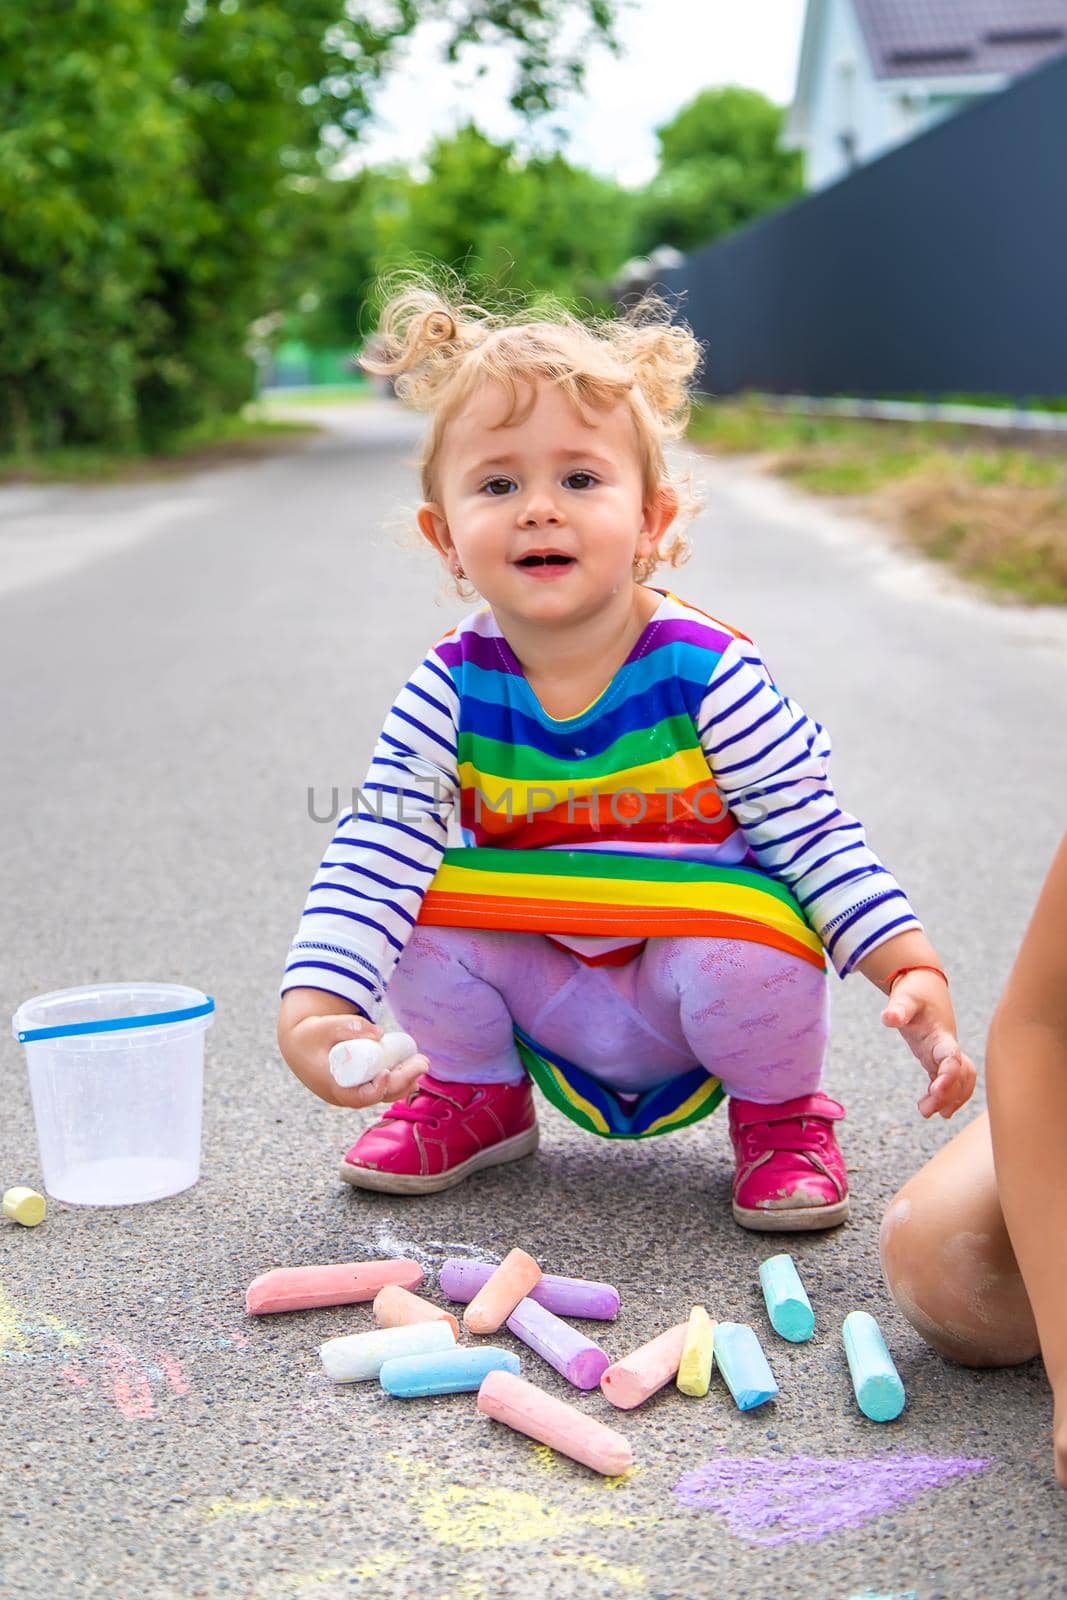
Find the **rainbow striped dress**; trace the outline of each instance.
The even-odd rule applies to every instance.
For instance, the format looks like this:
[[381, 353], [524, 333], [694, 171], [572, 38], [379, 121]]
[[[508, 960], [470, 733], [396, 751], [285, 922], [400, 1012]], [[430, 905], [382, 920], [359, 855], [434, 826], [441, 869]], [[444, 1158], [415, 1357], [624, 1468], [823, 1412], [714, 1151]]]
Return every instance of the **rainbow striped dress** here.
[[[756, 647], [744, 635], [664, 590], [659, 604], [624, 662], [594, 702], [574, 716], [557, 720], [544, 711], [489, 607], [473, 612], [439, 641], [398, 698], [384, 727], [359, 802], [342, 822], [312, 887], [283, 984], [329, 988], [377, 1015], [392, 971], [414, 924], [539, 932], [594, 965], [633, 959], [648, 937], [725, 937], [771, 945], [823, 970], [827, 954], [842, 975], [877, 942], [918, 923], [900, 888], [867, 844], [861, 824], [838, 805], [828, 774], [829, 740], [821, 726], [778, 691]], [[604, 1137], [643, 1138], [691, 1123], [712, 1111], [724, 1095], [718, 1079], [701, 1064], [637, 1098], [618, 1096], [577, 1065], [548, 1052], [516, 1026], [518, 1054], [545, 1095], [578, 1124]], [[447, 819], [457, 822], [464, 845], [448, 846]]]
[[[458, 686], [461, 711], [457, 740], [461, 824], [469, 845], [447, 850], [423, 902], [419, 920], [427, 924], [541, 932], [564, 946], [567, 934], [616, 936], [601, 955], [575, 951], [589, 962], [631, 960], [647, 936], [697, 935], [755, 939], [823, 966], [823, 950], [788, 889], [751, 866], [726, 866], [683, 856], [686, 845], [713, 850], [739, 831], [717, 795], [694, 717], [716, 662], [707, 657], [712, 639], [706, 627], [665, 627], [662, 622], [646, 629], [621, 668], [596, 701], [576, 717], [555, 720], [543, 710], [503, 635], [459, 630], [438, 647]], [[693, 1123], [714, 1110], [724, 1096], [719, 1080], [699, 1066], [626, 1104], [589, 1074], [543, 1047], [516, 1025], [516, 1047], [530, 1075], [553, 1104], [589, 1131], [608, 1137], [646, 1137]]]

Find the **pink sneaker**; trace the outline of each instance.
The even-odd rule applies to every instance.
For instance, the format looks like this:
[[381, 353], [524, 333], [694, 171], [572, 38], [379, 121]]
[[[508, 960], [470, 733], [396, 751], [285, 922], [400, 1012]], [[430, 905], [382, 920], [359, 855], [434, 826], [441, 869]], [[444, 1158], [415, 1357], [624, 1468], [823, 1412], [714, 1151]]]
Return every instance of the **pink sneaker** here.
[[343, 1180], [358, 1187], [403, 1194], [433, 1193], [451, 1187], [479, 1169], [516, 1160], [535, 1151], [540, 1137], [528, 1078], [517, 1084], [470, 1084], [439, 1080], [425, 1072], [405, 1100], [394, 1103], [377, 1123], [366, 1130], [347, 1153], [339, 1170]]
[[846, 1221], [849, 1209], [846, 1169], [832, 1125], [846, 1115], [843, 1105], [820, 1092], [771, 1106], [733, 1098], [729, 1103], [729, 1125], [736, 1163], [732, 1210], [737, 1223], [754, 1230], [791, 1232], [829, 1228]]

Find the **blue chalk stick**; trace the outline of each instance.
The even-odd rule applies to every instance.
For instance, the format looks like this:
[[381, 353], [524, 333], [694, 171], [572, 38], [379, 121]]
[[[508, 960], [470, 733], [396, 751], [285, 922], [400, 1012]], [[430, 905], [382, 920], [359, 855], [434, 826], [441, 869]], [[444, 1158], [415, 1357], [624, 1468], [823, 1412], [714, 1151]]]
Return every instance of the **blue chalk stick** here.
[[715, 1329], [713, 1347], [715, 1360], [739, 1409], [746, 1411], [754, 1408], [777, 1396], [779, 1389], [754, 1331], [746, 1325], [719, 1322]]
[[812, 1337], [815, 1326], [814, 1314], [792, 1258], [789, 1254], [781, 1254], [767, 1259], [760, 1265], [759, 1274], [769, 1317], [776, 1332], [791, 1342], [805, 1342]]
[[900, 1415], [905, 1405], [905, 1391], [878, 1325], [870, 1314], [860, 1311], [848, 1313], [842, 1325], [842, 1336], [856, 1398], [862, 1412], [871, 1420], [879, 1422], [892, 1421]]
[[486, 1345], [469, 1348], [453, 1348], [419, 1355], [394, 1358], [383, 1363], [379, 1374], [381, 1386], [386, 1392], [399, 1397], [420, 1397], [433, 1395], [477, 1391], [488, 1372], [500, 1370], [519, 1375], [520, 1361], [518, 1356], [501, 1348]]

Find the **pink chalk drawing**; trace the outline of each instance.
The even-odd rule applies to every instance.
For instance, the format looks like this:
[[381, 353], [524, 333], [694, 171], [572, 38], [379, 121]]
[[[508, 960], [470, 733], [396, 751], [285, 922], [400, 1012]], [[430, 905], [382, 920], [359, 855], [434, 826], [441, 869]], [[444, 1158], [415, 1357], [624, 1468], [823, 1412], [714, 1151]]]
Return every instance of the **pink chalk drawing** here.
[[[93, 1398], [107, 1397], [126, 1418], [145, 1418], [155, 1414], [155, 1396], [167, 1390], [181, 1398], [190, 1394], [192, 1386], [180, 1362], [166, 1350], [150, 1345], [139, 1351], [109, 1335], [99, 1337], [36, 1306], [18, 1304], [9, 1297], [0, 1282], [0, 1361], [28, 1365], [58, 1365], [60, 1378], [76, 1390], [93, 1392]], [[250, 1345], [247, 1336], [237, 1324], [210, 1316], [199, 1333], [193, 1332], [191, 1341], [198, 1349], [243, 1351]]]
[[799, 1455], [791, 1458], [726, 1458], [713, 1461], [682, 1477], [673, 1489], [682, 1504], [723, 1515], [732, 1534], [751, 1543], [774, 1546], [796, 1541], [815, 1541], [868, 1522], [964, 1474], [983, 1472], [991, 1463], [988, 1459], [896, 1455], [873, 1458], [817, 1458]]
[[183, 1372], [181, 1364], [177, 1359], [164, 1352], [158, 1352], [157, 1357], [158, 1366], [162, 1369], [163, 1376], [173, 1392], [179, 1396], [183, 1396], [189, 1393], [190, 1385]]
[[78, 1361], [69, 1363], [61, 1369], [60, 1376], [75, 1389], [88, 1389], [97, 1375], [102, 1376], [107, 1396], [123, 1416], [130, 1420], [151, 1417], [155, 1411], [154, 1389], [166, 1386], [179, 1397], [190, 1393], [190, 1384], [178, 1360], [166, 1352], [152, 1351], [152, 1359], [145, 1359], [133, 1349], [108, 1335], [88, 1347]]
[[109, 1336], [101, 1340], [101, 1348], [107, 1352], [107, 1364], [115, 1406], [128, 1419], [149, 1417], [153, 1410], [153, 1400], [149, 1374], [138, 1356]]
[[204, 1348], [235, 1349], [246, 1349], [249, 1345], [248, 1336], [233, 1322], [225, 1323], [215, 1316], [208, 1316], [203, 1325], [204, 1336], [201, 1341]]

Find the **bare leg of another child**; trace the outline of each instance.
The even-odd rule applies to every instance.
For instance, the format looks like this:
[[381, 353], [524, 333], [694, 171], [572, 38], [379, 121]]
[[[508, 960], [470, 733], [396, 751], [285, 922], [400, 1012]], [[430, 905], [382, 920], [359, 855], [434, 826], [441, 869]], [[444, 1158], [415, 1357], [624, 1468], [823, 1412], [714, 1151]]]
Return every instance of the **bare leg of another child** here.
[[988, 1117], [984, 1112], [943, 1148], [903, 1186], [885, 1211], [880, 1234], [881, 1271], [900, 1310], [921, 1336], [943, 1355], [971, 1367], [1010, 1366], [1039, 1355], [1038, 1333], [1025, 1286], [1010, 1241], [998, 1197]]

